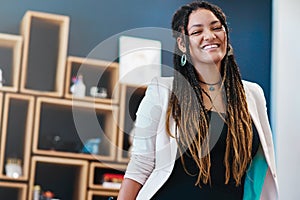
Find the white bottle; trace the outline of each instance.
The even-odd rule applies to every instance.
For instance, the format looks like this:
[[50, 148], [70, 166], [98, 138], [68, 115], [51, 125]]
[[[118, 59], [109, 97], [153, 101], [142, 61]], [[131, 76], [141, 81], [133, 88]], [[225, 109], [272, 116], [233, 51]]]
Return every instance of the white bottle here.
[[80, 98], [84, 98], [85, 96], [86, 91], [86, 87], [83, 81], [83, 77], [84, 76], [80, 75], [79, 74], [78, 79], [74, 86], [74, 94], [73, 92], [74, 97]]
[[39, 185], [35, 185], [33, 191], [33, 200], [39, 200], [40, 199], [41, 187]]

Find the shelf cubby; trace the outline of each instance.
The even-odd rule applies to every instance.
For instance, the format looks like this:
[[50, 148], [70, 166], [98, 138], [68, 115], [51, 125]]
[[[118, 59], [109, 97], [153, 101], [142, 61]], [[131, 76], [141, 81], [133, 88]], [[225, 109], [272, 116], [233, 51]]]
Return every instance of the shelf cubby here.
[[[32, 131], [34, 108], [34, 97], [29, 95], [25, 95], [13, 93], [6, 93], [4, 99], [3, 116], [1, 136], [0, 171], [0, 178], [10, 180], [28, 180], [31, 146]], [[15, 177], [10, 177], [6, 175], [5, 164], [9, 159], [17, 159], [20, 161], [19, 165], [21, 166], [22, 172], [21, 176]]]
[[92, 190], [88, 191], [88, 196], [87, 200], [108, 200], [109, 198], [110, 197], [114, 197], [112, 198], [116, 199], [118, 195], [118, 192], [110, 191], [103, 191]]
[[117, 160], [120, 162], [128, 162], [129, 158], [130, 138], [130, 133], [134, 126], [134, 124], [136, 117], [136, 112], [138, 108], [140, 103], [144, 97], [147, 86], [141, 86], [125, 84], [121, 84], [120, 89], [120, 108], [119, 121], [118, 144], [118, 149]]
[[20, 87], [20, 92], [25, 93], [39, 95], [44, 95], [54, 97], [63, 97], [65, 70], [69, 32], [69, 16], [33, 11], [30, 10], [25, 13], [21, 22], [21, 29], [20, 31], [23, 37], [23, 47], [21, 80]]
[[[42, 97], [38, 97], [36, 105], [36, 115], [34, 125], [35, 129], [33, 139], [33, 152], [36, 154], [64, 157], [111, 161], [115, 159], [116, 151], [117, 123], [118, 107], [114, 105], [100, 104], [95, 104], [91, 102], [76, 101], [61, 99]], [[96, 145], [96, 153], [83, 153], [83, 147], [87, 142], [88, 140], [100, 138], [100, 144]]]
[[105, 191], [118, 191], [119, 189], [120, 188], [111, 187], [107, 187], [103, 186], [103, 175], [109, 173], [109, 174], [113, 174], [124, 175], [125, 173], [126, 167], [127, 166], [123, 164], [109, 163], [92, 162], [90, 165], [89, 182], [89, 188]]
[[[33, 191], [34, 185], [40, 185], [41, 189], [45, 191], [48, 190], [53, 192], [57, 198], [62, 199], [82, 200], [86, 198], [87, 193], [87, 189], [88, 165], [88, 161], [75, 159], [58, 158], [54, 157], [32, 156], [31, 170], [32, 169], [30, 178], [29, 191]], [[29, 192], [28, 199], [32, 199], [32, 192]]]
[[17, 183], [0, 181], [0, 195], [1, 199], [12, 200], [26, 200], [27, 198], [27, 184], [25, 183]]
[[21, 63], [22, 41], [23, 41], [22, 36], [18, 35], [14, 35], [10, 34], [0, 33], [0, 68], [2, 71], [2, 80], [2, 85], [0, 88], [1, 91], [16, 92], [18, 91], [19, 83], [19, 79]]
[[[119, 93], [118, 86], [118, 80], [119, 76], [118, 71], [119, 64], [115, 62], [110, 62], [108, 61], [95, 59], [78, 57], [74, 56], [69, 56], [67, 59], [67, 67], [65, 89], [65, 97], [69, 99], [75, 98], [70, 91], [70, 88], [73, 83], [72, 80], [73, 77], [77, 77], [78, 75], [82, 75], [86, 86], [86, 95], [84, 100], [97, 102], [98, 103], [118, 104], [118, 97]], [[107, 91], [107, 97], [105, 98], [95, 97], [91, 96], [90, 92], [90, 88], [95, 86], [101, 88], [105, 88]]]

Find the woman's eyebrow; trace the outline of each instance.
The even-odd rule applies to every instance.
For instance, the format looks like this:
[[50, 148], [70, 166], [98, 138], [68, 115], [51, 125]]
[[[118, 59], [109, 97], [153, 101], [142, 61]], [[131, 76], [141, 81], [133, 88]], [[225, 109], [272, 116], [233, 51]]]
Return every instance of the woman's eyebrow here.
[[[189, 30], [195, 27], [202, 27], [205, 25], [201, 24], [196, 24], [192, 25], [189, 29]], [[214, 20], [216, 21], [213, 21], [209, 24], [212, 25], [219, 23], [222, 23], [218, 20]]]
[[221, 24], [222, 23], [218, 20], [214, 20], [216, 21], [213, 21], [209, 24], [212, 25], [219, 23]]
[[192, 25], [189, 29], [190, 30], [195, 27], [203, 27], [203, 24], [196, 24]]

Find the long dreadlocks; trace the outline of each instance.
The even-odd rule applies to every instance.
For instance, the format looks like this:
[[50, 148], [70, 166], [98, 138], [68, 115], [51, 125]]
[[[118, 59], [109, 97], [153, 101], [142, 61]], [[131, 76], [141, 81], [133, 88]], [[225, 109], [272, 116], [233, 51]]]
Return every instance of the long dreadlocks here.
[[[168, 132], [170, 136], [176, 137], [181, 155], [186, 148], [190, 151], [195, 162], [199, 169], [198, 178], [195, 184], [199, 186], [201, 181], [206, 184], [210, 181], [210, 169], [211, 163], [209, 150], [209, 146], [206, 142], [209, 135], [209, 117], [203, 101], [203, 93], [199, 83], [199, 79], [193, 65], [189, 61], [184, 67], [180, 66], [180, 61], [182, 53], [176, 43], [173, 59], [175, 69], [172, 92], [168, 108], [166, 124]], [[225, 89], [226, 109], [226, 123], [228, 127], [228, 131], [226, 141], [226, 150], [224, 160], [226, 170], [225, 175], [225, 183], [228, 183], [231, 175], [232, 175], [237, 185], [241, 184], [241, 180], [251, 159], [252, 141], [252, 122], [247, 106], [246, 97], [238, 67], [233, 54], [228, 54], [230, 47], [228, 46], [226, 54], [222, 61], [221, 67], [222, 83]], [[196, 1], [180, 8], [174, 15], [172, 22], [173, 38], [183, 37], [186, 44], [186, 48], [189, 49], [189, 44], [187, 28], [190, 14], [197, 9], [201, 8], [210, 10], [220, 21], [224, 27], [227, 34], [227, 44], [229, 44], [228, 29], [225, 15], [220, 8], [207, 2], [200, 1]], [[170, 132], [169, 121], [172, 116], [177, 126], [175, 136]], [[187, 51], [188, 61], [191, 60]], [[233, 160], [229, 159], [232, 154]], [[182, 161], [184, 165], [183, 157]]]

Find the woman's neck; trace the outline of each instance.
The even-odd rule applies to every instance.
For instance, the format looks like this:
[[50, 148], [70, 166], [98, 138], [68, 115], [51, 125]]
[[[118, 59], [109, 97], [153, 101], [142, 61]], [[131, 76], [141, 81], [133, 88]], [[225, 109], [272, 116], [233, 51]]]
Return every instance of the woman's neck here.
[[221, 81], [222, 77], [221, 78], [220, 67], [216, 65], [213, 65], [203, 64], [199, 67], [195, 67], [199, 77], [199, 80], [203, 82], [204, 83], [211, 84], [215, 84]]

